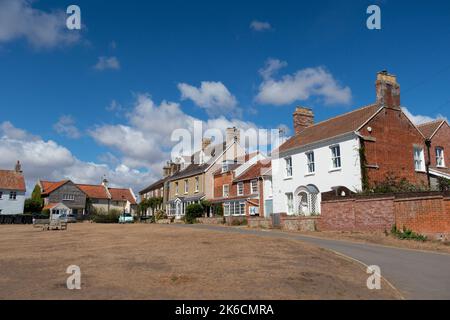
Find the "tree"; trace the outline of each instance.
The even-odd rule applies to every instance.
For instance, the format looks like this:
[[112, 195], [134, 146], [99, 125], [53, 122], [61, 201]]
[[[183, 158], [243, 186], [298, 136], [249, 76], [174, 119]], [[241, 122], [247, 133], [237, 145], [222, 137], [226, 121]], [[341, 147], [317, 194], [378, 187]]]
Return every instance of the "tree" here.
[[36, 185], [33, 190], [31, 197], [31, 199], [39, 203], [41, 203], [41, 205], [43, 205], [43, 201], [41, 193], [42, 193], [39, 184], [36, 184]]

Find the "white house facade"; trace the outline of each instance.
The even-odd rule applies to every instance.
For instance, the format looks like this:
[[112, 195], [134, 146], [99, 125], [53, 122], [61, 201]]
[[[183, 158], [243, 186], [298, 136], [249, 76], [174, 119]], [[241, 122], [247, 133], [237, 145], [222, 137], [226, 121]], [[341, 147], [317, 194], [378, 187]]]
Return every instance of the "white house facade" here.
[[24, 210], [25, 196], [26, 190], [24, 177], [22, 173], [19, 161], [16, 166], [15, 170], [0, 170], [0, 214], [5, 215], [12, 215], [23, 214]]
[[285, 213], [289, 215], [309, 215], [320, 214], [321, 193], [331, 191], [333, 187], [344, 186], [354, 191], [361, 190], [362, 185], [359, 138], [354, 133], [334, 138], [328, 140], [307, 145], [285, 152], [281, 152], [278, 158], [272, 160], [273, 197], [274, 213]]

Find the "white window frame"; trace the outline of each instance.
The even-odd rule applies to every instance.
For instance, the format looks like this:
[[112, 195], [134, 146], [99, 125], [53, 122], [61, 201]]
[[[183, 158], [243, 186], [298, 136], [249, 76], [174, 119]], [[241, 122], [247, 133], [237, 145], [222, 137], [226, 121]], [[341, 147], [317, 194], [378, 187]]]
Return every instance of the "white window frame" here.
[[228, 184], [224, 184], [223, 187], [222, 197], [224, 198], [228, 198], [229, 196], [229, 191], [230, 189]]
[[436, 166], [441, 168], [445, 168], [445, 163], [444, 148], [442, 147], [436, 147], [435, 151], [436, 153]]
[[251, 187], [251, 193], [254, 194], [258, 194], [259, 192], [258, 179], [254, 179], [250, 181]]
[[227, 161], [223, 161], [222, 164], [222, 173], [225, 173], [229, 171], [229, 165]]
[[63, 194], [63, 201], [75, 201], [75, 197], [74, 194]]
[[425, 163], [424, 148], [420, 146], [414, 146], [414, 167], [416, 172], [424, 172], [425, 170]]
[[239, 196], [243, 196], [244, 194], [244, 184], [243, 182], [239, 182], [237, 185], [237, 195]]
[[310, 151], [305, 153], [307, 162], [307, 174], [314, 174], [315, 172], [315, 156], [314, 151]]
[[195, 180], [195, 192], [199, 192], [199, 177], [196, 177]]
[[287, 157], [283, 160], [285, 160], [285, 176], [286, 178], [290, 178], [294, 175], [293, 174], [292, 157]]
[[285, 194], [286, 196], [286, 202], [287, 214], [289, 215], [293, 215], [294, 213], [294, 196], [292, 192], [290, 192]]
[[190, 180], [186, 179], [184, 181], [184, 193], [187, 194], [189, 193], [189, 181]]
[[331, 157], [331, 170], [338, 170], [342, 169], [342, 159], [341, 148], [339, 144], [331, 146], [330, 145]]

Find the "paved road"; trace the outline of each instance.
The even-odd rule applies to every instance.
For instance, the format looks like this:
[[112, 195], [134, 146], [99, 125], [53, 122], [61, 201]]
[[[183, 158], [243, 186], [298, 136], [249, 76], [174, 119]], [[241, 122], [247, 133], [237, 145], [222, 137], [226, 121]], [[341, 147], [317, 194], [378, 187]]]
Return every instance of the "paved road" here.
[[407, 299], [450, 299], [450, 254], [443, 254], [389, 247], [372, 244], [357, 243], [353, 242], [312, 237], [302, 235], [271, 230], [256, 230], [208, 225], [176, 225], [182, 227], [195, 228], [226, 232], [257, 235], [257, 236], [292, 239], [300, 240], [328, 249], [330, 249], [358, 260], [368, 265], [378, 265], [381, 269], [381, 274], [398, 289], [402, 292], [403, 296]]

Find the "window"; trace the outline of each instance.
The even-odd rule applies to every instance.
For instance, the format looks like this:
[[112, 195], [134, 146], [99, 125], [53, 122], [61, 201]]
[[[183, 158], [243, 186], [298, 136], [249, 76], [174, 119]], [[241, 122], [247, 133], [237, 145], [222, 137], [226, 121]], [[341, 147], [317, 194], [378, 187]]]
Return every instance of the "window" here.
[[229, 185], [223, 185], [223, 198], [228, 198], [229, 196]]
[[436, 150], [436, 163], [437, 167], [445, 167], [444, 149], [441, 147], [437, 147]]
[[258, 192], [258, 180], [254, 179], [256, 180], [252, 180], [251, 183], [251, 193], [253, 194], [257, 194]]
[[244, 193], [244, 186], [243, 182], [239, 182], [237, 186], [237, 192], [238, 196], [242, 196]]
[[2, 200], [3, 194], [4, 193], [0, 191], [0, 200]]
[[424, 153], [423, 148], [419, 147], [414, 147], [414, 160], [415, 170], [418, 171], [425, 171], [424, 164]]
[[332, 159], [332, 169], [340, 169], [341, 167], [341, 156], [340, 147], [341, 146], [338, 145], [330, 147], [331, 151]]
[[189, 191], [189, 182], [188, 180], [184, 180], [184, 192], [186, 195]]
[[9, 197], [10, 200], [16, 200], [17, 196], [17, 192], [13, 191], [11, 191]]
[[224, 203], [224, 215], [227, 216], [231, 216], [229, 215], [236, 216], [245, 216], [245, 211], [246, 207], [245, 202], [227, 202], [229, 203]]
[[178, 195], [179, 193], [179, 183], [177, 182], [175, 182], [175, 194]]
[[195, 192], [199, 192], [199, 177], [196, 177], [195, 180]]
[[63, 194], [63, 201], [74, 201], [75, 199], [75, 198], [74, 194]]
[[287, 206], [287, 213], [288, 215], [292, 215], [294, 210], [293, 197], [293, 193], [288, 193], [286, 194]]
[[228, 164], [225, 160], [222, 164], [222, 173], [228, 172], [229, 168]]
[[286, 158], [285, 157], [286, 167], [286, 177], [292, 177], [292, 158], [290, 157]]
[[307, 173], [310, 174], [315, 173], [315, 165], [314, 152], [308, 152], [307, 154], [306, 152], [307, 162]]

